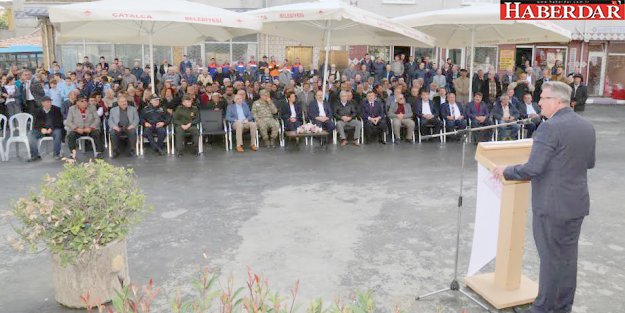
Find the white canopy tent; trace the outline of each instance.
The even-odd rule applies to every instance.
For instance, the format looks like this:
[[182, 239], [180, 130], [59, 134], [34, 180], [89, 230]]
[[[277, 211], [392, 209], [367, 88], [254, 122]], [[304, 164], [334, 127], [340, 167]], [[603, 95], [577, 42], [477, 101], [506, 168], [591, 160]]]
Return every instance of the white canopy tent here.
[[327, 77], [328, 57], [331, 45], [393, 45], [397, 44], [424, 47], [434, 47], [434, 39], [423, 33], [397, 23], [385, 17], [347, 4], [337, 0], [320, 0], [322, 1], [275, 6], [247, 12], [247, 14], [259, 17], [263, 22], [262, 33], [273, 35], [290, 39], [306, 44], [324, 46], [326, 52], [324, 64], [323, 91], [325, 95]]
[[420, 30], [436, 39], [436, 46], [444, 48], [463, 48], [469, 46], [471, 50], [470, 73], [470, 95], [472, 95], [474, 49], [475, 45], [489, 45], [549, 42], [567, 42], [571, 40], [571, 32], [549, 21], [535, 20], [500, 20], [500, 8], [499, 4], [483, 3], [477, 3], [456, 8], [424, 12], [395, 18], [395, 22]]
[[[233, 37], [254, 33], [260, 30], [262, 23], [258, 18], [228, 10], [183, 0], [101, 0], [103, 1], [85, 2], [49, 7], [49, 16], [57, 31], [59, 42], [74, 40], [93, 39], [93, 40], [132, 44], [149, 44], [150, 66], [154, 66], [153, 53], [153, 43], [164, 45], [183, 46], [192, 45], [210, 38], [221, 41], [227, 40]], [[155, 90], [154, 71], [151, 67], [152, 92]]]

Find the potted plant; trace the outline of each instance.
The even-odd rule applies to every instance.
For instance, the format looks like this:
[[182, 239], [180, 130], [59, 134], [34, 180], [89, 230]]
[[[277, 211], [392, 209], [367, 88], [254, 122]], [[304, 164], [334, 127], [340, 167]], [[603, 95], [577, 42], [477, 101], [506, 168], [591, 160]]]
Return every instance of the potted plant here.
[[132, 170], [114, 166], [99, 160], [94, 162], [79, 164], [66, 164], [63, 170], [55, 177], [46, 176], [39, 192], [20, 199], [12, 204], [12, 214], [19, 223], [13, 227], [18, 235], [17, 239], [10, 239], [10, 243], [17, 249], [29, 248], [36, 251], [42, 245], [51, 252], [55, 294], [55, 299], [63, 305], [75, 308], [85, 307], [80, 297], [88, 292], [91, 298], [101, 303], [109, 302], [115, 294], [115, 289], [120, 289], [122, 281], [129, 281], [127, 258], [126, 237], [131, 229], [152, 208], [145, 204], [145, 195], [138, 187]]

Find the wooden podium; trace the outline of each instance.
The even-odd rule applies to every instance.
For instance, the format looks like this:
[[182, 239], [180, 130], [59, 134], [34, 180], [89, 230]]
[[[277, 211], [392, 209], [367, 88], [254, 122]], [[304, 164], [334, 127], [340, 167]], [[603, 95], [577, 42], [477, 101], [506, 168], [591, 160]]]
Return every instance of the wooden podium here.
[[[529, 203], [529, 181], [504, 181], [502, 187], [499, 226], [495, 269], [495, 273], [480, 274], [465, 278], [465, 284], [485, 299], [496, 308], [500, 309], [532, 303], [538, 294], [538, 284], [522, 275], [522, 261], [524, 248], [525, 228]], [[493, 142], [479, 143], [475, 158], [481, 165], [490, 170], [497, 166], [504, 166], [524, 163], [528, 161], [532, 145], [532, 139], [507, 142]]]

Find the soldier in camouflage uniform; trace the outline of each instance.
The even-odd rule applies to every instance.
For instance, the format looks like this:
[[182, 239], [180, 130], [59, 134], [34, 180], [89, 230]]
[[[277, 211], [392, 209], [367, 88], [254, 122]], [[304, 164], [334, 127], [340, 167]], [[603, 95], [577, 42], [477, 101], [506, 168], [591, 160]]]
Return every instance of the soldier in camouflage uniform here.
[[[252, 113], [255, 119], [262, 138], [266, 146], [275, 147], [275, 141], [278, 136], [279, 128], [280, 126], [278, 121], [273, 117], [278, 111], [272, 100], [271, 100], [269, 92], [266, 90], [260, 90], [260, 99], [254, 102], [252, 106]], [[269, 129], [271, 129], [271, 142], [269, 139]]]

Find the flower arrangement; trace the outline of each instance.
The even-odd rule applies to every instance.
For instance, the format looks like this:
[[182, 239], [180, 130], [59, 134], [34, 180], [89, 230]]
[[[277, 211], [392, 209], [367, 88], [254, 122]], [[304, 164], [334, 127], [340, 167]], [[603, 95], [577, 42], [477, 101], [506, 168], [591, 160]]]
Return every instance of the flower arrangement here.
[[308, 124], [301, 125], [301, 126], [297, 128], [297, 133], [300, 134], [314, 134], [322, 132], [323, 130], [322, 128], [316, 125], [311, 123], [306, 123]]
[[124, 238], [133, 226], [139, 222], [144, 214], [152, 209], [145, 204], [145, 195], [137, 186], [132, 169], [113, 166], [101, 160], [93, 162], [78, 164], [67, 163], [63, 170], [55, 177], [46, 176], [38, 194], [32, 193], [27, 197], [19, 199], [12, 206], [12, 214], [18, 221], [20, 225], [14, 228], [18, 235], [18, 238], [9, 238], [9, 243], [19, 251], [27, 247], [34, 251], [42, 243], [51, 253], [60, 257], [63, 264], [72, 263], [79, 257], [89, 251], [96, 250], [116, 240]]

